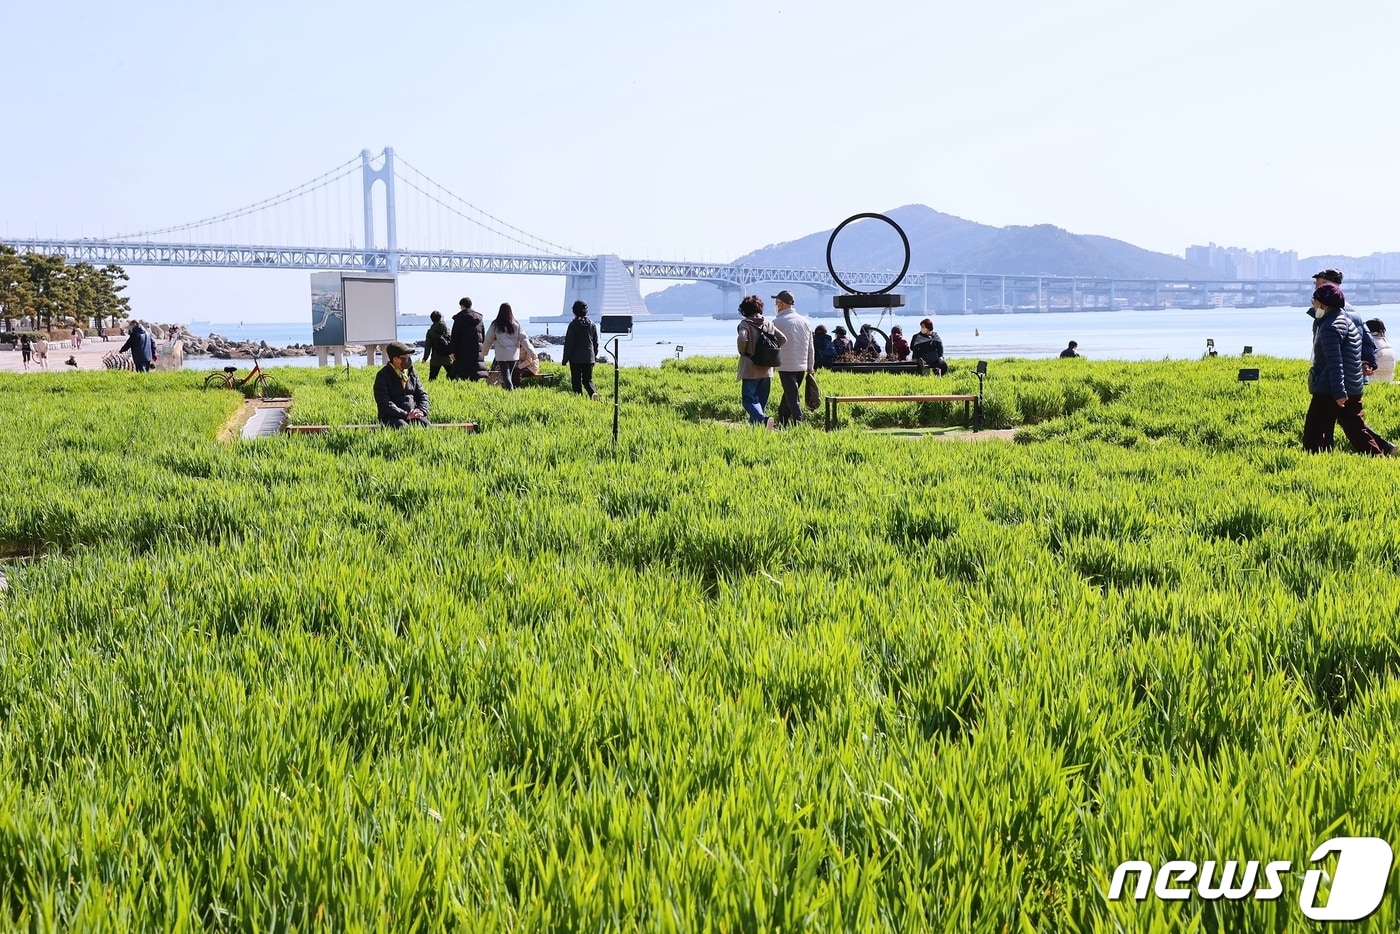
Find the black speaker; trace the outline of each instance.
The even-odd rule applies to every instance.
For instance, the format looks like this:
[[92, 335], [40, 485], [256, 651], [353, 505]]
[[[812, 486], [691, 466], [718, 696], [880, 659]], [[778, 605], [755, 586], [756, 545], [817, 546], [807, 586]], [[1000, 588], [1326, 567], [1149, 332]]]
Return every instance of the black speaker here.
[[631, 334], [633, 327], [633, 315], [602, 315], [600, 325], [600, 332], [606, 334]]

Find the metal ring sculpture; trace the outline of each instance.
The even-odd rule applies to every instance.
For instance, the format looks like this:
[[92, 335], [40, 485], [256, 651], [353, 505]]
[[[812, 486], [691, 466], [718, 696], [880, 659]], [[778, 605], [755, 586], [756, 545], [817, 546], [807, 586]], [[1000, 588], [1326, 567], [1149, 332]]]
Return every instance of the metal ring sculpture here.
[[[864, 295], [875, 295], [888, 293], [900, 284], [907, 273], [911, 259], [910, 245], [906, 234], [894, 220], [883, 214], [871, 212], [863, 212], [849, 217], [836, 227], [829, 239], [826, 250], [826, 264], [833, 281], [848, 293]], [[835, 270], [832, 261], [832, 248], [837, 237], [844, 228], [855, 221], [868, 218], [881, 220], [891, 226], [898, 234], [904, 247], [904, 261], [901, 270], [891, 283], [880, 289], [872, 292], [863, 292], [850, 286], [841, 279]]]
[[[849, 294], [864, 296], [873, 296], [887, 294], [901, 283], [907, 273], [911, 259], [910, 245], [907, 236], [900, 226], [891, 218], [883, 214], [872, 212], [864, 212], [850, 216], [834, 229], [828, 241], [826, 252], [826, 262], [829, 273], [836, 284]], [[902, 268], [894, 280], [884, 287], [872, 292], [863, 292], [852, 287], [842, 280], [837, 273], [832, 262], [832, 248], [837, 237], [846, 226], [859, 219], [878, 219], [889, 225], [898, 233], [904, 247], [904, 260]], [[851, 305], [841, 305], [845, 322], [853, 337], [858, 329], [851, 316]], [[888, 336], [882, 328], [871, 326], [872, 329], [888, 342]], [[896, 304], [892, 301], [887, 304], [870, 306], [891, 308]]]

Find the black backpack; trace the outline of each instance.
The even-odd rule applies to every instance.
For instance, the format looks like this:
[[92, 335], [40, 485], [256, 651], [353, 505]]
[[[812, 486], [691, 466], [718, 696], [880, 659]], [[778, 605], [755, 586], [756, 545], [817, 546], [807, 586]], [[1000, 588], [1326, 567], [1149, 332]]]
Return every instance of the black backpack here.
[[750, 326], [753, 333], [752, 345], [749, 356], [753, 365], [763, 367], [771, 367], [777, 365], [779, 358], [779, 343], [776, 335], [766, 323], [762, 326]]

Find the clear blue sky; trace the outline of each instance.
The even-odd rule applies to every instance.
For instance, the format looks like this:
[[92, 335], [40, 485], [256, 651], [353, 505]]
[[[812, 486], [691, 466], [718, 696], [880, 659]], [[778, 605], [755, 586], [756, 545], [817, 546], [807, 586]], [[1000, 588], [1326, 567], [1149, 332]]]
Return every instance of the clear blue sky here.
[[[251, 204], [385, 144], [456, 194], [527, 231], [586, 253], [721, 260], [832, 226], [848, 214], [917, 202], [988, 225], [1050, 223], [1179, 255], [1192, 242], [1356, 255], [1400, 250], [1400, 128], [1394, 96], [1400, 87], [1400, 4], [1392, 0], [1178, 0], [1171, 2], [984, 0], [620, 2], [375, 3], [313, 0], [228, 6], [134, 0], [114, 5], [83, 0], [58, 14], [40, 4], [4, 3], [0, 23], [6, 42], [8, 144], [0, 150], [0, 237], [102, 235], [183, 223]], [[306, 319], [310, 306], [306, 273], [132, 270], [136, 312], [152, 320]], [[405, 312], [454, 307], [457, 294], [474, 294], [480, 306], [511, 299], [526, 315], [558, 312], [563, 280], [413, 276], [400, 289]]]

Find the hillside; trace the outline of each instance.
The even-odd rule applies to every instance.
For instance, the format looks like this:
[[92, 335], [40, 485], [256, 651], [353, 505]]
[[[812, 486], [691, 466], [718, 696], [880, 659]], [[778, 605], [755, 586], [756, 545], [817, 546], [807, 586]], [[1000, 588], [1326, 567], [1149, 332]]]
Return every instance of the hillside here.
[[[910, 241], [912, 271], [963, 272], [997, 275], [1067, 275], [1126, 278], [1211, 278], [1213, 273], [1171, 255], [1152, 252], [1112, 238], [1074, 234], [1050, 225], [997, 228], [939, 212], [923, 205], [907, 205], [885, 212], [903, 228]], [[901, 245], [882, 224], [854, 224], [839, 237], [840, 266], [898, 269], [903, 259]], [[744, 264], [824, 268], [830, 228], [792, 241], [765, 246], [734, 260]], [[672, 286], [645, 297], [652, 313], [699, 315], [731, 310], [717, 287], [704, 283]], [[817, 301], [814, 290], [794, 287], [799, 307]]]
[[1016, 226], [1003, 228], [981, 246], [962, 253], [940, 271], [1011, 275], [1085, 276], [1089, 277], [1202, 279], [1214, 277], [1210, 270], [1201, 269], [1179, 257], [1151, 252], [1108, 237], [1076, 235], [1049, 224], [1028, 227]]

